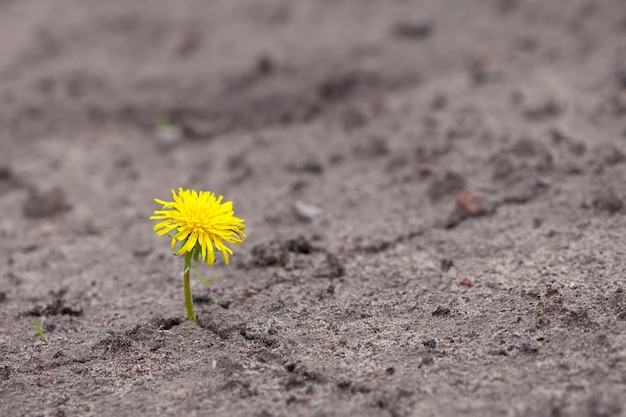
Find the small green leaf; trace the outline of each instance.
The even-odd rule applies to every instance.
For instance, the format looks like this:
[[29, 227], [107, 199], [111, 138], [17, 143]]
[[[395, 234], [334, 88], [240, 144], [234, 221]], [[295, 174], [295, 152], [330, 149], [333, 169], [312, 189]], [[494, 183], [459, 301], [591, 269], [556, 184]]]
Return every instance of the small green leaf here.
[[213, 275], [213, 279], [210, 281], [204, 279], [201, 275], [198, 269], [198, 265], [197, 264], [195, 265], [191, 265], [192, 270], [193, 269], [197, 279], [201, 282], [206, 285], [212, 285], [216, 282], [217, 278], [217, 276], [216, 272], [212, 269]]
[[45, 337], [42, 329], [35, 319], [32, 319], [32, 322], [36, 329], [39, 335], [39, 337], [41, 341], [45, 341]]
[[161, 115], [157, 120], [157, 125], [158, 127], [162, 127], [171, 126], [171, 122], [168, 116], [166, 115]]
[[178, 252], [183, 246], [186, 242], [186, 240], [179, 240], [181, 241], [177, 241], [173, 251], [174, 254], [178, 253]]
[[201, 251], [201, 247], [197, 242], [192, 251], [192, 258], [195, 263], [198, 264], [198, 259]]

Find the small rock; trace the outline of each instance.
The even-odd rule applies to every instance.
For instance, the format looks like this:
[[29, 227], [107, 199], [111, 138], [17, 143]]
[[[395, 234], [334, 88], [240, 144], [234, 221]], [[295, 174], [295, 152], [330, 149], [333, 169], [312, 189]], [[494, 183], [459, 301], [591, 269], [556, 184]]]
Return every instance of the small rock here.
[[448, 315], [450, 314], [450, 309], [445, 307], [439, 306], [437, 306], [435, 310], [432, 313], [433, 316]]
[[298, 200], [294, 202], [293, 207], [296, 215], [302, 220], [306, 221], [310, 221], [315, 218], [323, 214], [323, 210], [315, 205]]
[[472, 286], [472, 283], [470, 279], [466, 277], [462, 279], [461, 279], [459, 283], [460, 285], [467, 286]]
[[452, 259], [448, 259], [446, 258], [441, 260], [441, 270], [444, 272], [446, 272], [450, 270], [454, 265], [454, 261]]
[[486, 210], [480, 199], [474, 194], [467, 190], [463, 190], [457, 197], [457, 203], [468, 215], [473, 216], [480, 216], [485, 214]]
[[520, 349], [522, 352], [527, 353], [538, 353], [539, 349], [540, 348], [529, 343], [523, 343]]
[[436, 347], [436, 342], [434, 339], [430, 339], [422, 342], [423, 346], [428, 347], [426, 348], [431, 348], [431, 349]]
[[525, 290], [523, 291], [524, 295], [535, 298], [539, 298], [540, 296], [540, 292], [538, 288], [530, 288], [532, 289]]
[[168, 330], [175, 326], [181, 325], [182, 321], [179, 317], [171, 317], [166, 319], [165, 318], [161, 318], [156, 321], [156, 327], [162, 330]]
[[192, 301], [195, 303], [210, 303], [211, 301], [211, 299], [209, 295], [207, 294], [195, 294], [193, 295], [192, 296]]

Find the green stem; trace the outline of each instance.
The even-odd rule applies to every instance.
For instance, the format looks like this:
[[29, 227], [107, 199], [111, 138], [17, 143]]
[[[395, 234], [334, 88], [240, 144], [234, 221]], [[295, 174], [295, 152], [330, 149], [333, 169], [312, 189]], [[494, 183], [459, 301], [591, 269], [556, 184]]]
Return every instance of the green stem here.
[[196, 317], [193, 310], [193, 303], [190, 286], [190, 280], [189, 278], [190, 274], [192, 254], [191, 252], [187, 252], [185, 256], [184, 277], [183, 275], [184, 283], [184, 287], [185, 299], [187, 311], [187, 319], [194, 322], [196, 321]]

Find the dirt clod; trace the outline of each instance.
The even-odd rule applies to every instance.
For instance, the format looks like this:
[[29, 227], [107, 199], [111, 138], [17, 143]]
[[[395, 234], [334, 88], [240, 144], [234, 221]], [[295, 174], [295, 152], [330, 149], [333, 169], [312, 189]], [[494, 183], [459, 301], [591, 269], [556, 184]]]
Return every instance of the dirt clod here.
[[436, 341], [433, 339], [429, 339], [422, 342], [422, 345], [428, 348], [434, 349], [436, 346]]
[[621, 212], [625, 209], [625, 204], [622, 198], [616, 191], [614, 188], [607, 188], [596, 196], [593, 200], [592, 204], [594, 208], [598, 211], [602, 212], [606, 212], [610, 214], [615, 214]]
[[210, 303], [211, 301], [211, 297], [207, 294], [193, 294], [192, 297], [192, 301], [195, 303], [200, 303], [198, 304], [205, 303]]
[[67, 203], [64, 191], [59, 188], [54, 188], [46, 192], [40, 192], [35, 190], [31, 190], [27, 199], [22, 206], [22, 211], [25, 216], [31, 218], [43, 218], [53, 216], [67, 211], [71, 209], [71, 206]]
[[313, 245], [310, 240], [302, 236], [298, 236], [298, 237], [291, 239], [286, 240], [284, 245], [286, 250], [290, 252], [304, 254], [308, 254], [312, 253], [315, 249]]
[[343, 264], [335, 254], [327, 253], [324, 260], [314, 273], [315, 277], [326, 278], [338, 278], [344, 275], [345, 269]]
[[56, 298], [55, 300], [43, 307], [39, 306], [32, 308], [29, 312], [30, 315], [35, 316], [51, 316], [62, 315], [75, 316], [75, 317], [83, 315], [83, 307], [71, 304], [70, 304], [65, 300], [61, 298]]
[[435, 310], [432, 313], [433, 316], [437, 316], [448, 315], [450, 314], [450, 309], [445, 307], [439, 306], [437, 306]]
[[524, 353], [530, 353], [528, 354], [538, 353], [539, 351], [539, 347], [536, 346], [531, 344], [532, 343], [523, 343], [520, 348], [520, 350]]
[[3, 365], [5, 366], [0, 367], [0, 380], [5, 380], [3, 381], [9, 380], [11, 374], [12, 368], [7, 365]]
[[182, 322], [181, 318], [175, 317], [172, 317], [165, 319], [166, 318], [158, 319], [155, 324], [158, 329], [166, 330], [170, 330], [173, 327], [181, 324]]
[[285, 266], [288, 260], [288, 251], [281, 241], [275, 240], [272, 241], [256, 245], [251, 250], [254, 265], [261, 267], [274, 266]]
[[20, 187], [20, 181], [16, 178], [11, 169], [7, 166], [0, 166], [0, 195], [12, 189]]
[[396, 24], [393, 28], [392, 33], [396, 38], [410, 40], [423, 40], [428, 38], [433, 32], [433, 27], [431, 23], [424, 22], [420, 23], [401, 22]]
[[446, 272], [448, 271], [454, 266], [454, 262], [452, 259], [444, 258], [446, 259], [442, 259], [440, 263], [442, 272]]

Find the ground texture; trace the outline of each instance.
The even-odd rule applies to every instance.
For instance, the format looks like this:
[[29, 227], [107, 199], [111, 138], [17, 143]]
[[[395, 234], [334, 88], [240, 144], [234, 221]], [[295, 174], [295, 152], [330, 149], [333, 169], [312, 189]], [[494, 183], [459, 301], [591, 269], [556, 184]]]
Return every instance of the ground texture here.
[[[0, 416], [473, 416], [624, 416], [626, 409], [626, 4], [623, 0], [432, 0], [410, 1], [329, 0], [203, 1], [0, 0], [0, 212], [0, 339]], [[216, 191], [234, 202], [236, 214], [246, 220], [249, 239], [236, 249], [230, 266], [217, 265], [218, 283], [210, 287], [192, 282], [198, 323], [186, 322], [181, 277], [182, 259], [171, 255], [168, 239], [154, 236], [149, 216], [159, 207], [152, 198], [170, 199], [170, 190], [179, 186]], [[40, 341], [32, 319], [42, 326], [46, 342]]]

